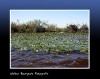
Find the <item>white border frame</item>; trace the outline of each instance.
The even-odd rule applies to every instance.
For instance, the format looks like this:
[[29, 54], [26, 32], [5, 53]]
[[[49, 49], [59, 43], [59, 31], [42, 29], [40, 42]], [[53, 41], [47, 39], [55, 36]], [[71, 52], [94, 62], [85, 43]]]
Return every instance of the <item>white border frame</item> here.
[[[23, 10], [19, 9], [13, 9], [15, 10], [10, 9], [10, 15], [11, 15], [11, 11], [88, 11], [89, 13], [89, 18], [88, 16], [89, 20], [89, 30], [88, 37], [89, 35], [88, 40], [88, 44], [89, 42], [88, 47], [88, 67], [81, 67], [79, 68], [75, 67], [69, 68], [71, 67], [67, 68], [63, 68], [53, 67], [55, 68], [49, 67], [44, 67], [30, 68], [17, 68], [11, 67], [11, 20], [8, 21], [10, 21], [10, 63], [9, 66], [10, 64], [10, 69], [90, 69], [90, 10], [88, 9], [83, 9], [79, 10], [81, 9], [75, 9], [77, 10], [73, 9], [68, 10], [70, 9], [66, 10], [68, 9], [64, 10], [65, 9], [58, 10], [54, 9], [50, 10], [52, 9], [48, 10], [47, 9], [41, 10], [33, 10], [35, 9], [31, 10], [32, 9], [27, 10], [21, 9]], [[11, 18], [11, 16], [10, 16], [9, 20]]]

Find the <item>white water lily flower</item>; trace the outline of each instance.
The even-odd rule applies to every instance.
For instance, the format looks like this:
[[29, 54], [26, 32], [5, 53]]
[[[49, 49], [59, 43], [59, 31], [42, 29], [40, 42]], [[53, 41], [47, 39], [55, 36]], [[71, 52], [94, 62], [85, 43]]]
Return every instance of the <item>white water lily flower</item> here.
[[38, 50], [35, 51], [38, 52]]

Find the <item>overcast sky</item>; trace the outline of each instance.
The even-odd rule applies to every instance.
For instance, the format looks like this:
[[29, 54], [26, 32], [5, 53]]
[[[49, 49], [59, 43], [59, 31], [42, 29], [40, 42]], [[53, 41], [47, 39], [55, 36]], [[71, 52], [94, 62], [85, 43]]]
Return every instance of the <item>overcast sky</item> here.
[[46, 21], [50, 24], [53, 23], [51, 24], [55, 24], [59, 27], [64, 27], [68, 24], [87, 24], [89, 27], [90, 23], [89, 25], [90, 19], [90, 14], [89, 10], [10, 10], [10, 21], [13, 22], [17, 22], [18, 19], [20, 23], [23, 23], [24, 21], [24, 23], [29, 21], [37, 19], [38, 20]]

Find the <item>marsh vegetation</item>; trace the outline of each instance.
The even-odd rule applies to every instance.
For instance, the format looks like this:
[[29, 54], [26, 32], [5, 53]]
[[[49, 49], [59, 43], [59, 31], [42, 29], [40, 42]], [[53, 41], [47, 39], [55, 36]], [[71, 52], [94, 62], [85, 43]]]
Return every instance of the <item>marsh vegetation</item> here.
[[[54, 66], [63, 67], [87, 67], [88, 65], [88, 56], [89, 52], [88, 48], [89, 44], [89, 29], [87, 25], [85, 24], [83, 24], [79, 29], [77, 25], [73, 24], [68, 25], [64, 28], [59, 28], [55, 25], [53, 24], [49, 24], [40, 20], [33, 20], [35, 21], [30, 21], [25, 24], [16, 23], [12, 22], [11, 25], [11, 55], [12, 67], [56, 67]], [[16, 63], [18, 64], [15, 64]]]

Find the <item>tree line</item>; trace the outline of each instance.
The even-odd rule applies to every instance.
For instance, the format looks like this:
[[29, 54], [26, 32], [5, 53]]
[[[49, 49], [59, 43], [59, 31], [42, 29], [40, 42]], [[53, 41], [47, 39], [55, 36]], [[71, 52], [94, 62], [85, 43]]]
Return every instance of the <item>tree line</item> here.
[[82, 24], [80, 28], [77, 26], [79, 25], [71, 24], [65, 26], [67, 27], [63, 28], [58, 28], [57, 25], [53, 24], [49, 24], [46, 22], [39, 20], [37, 20], [29, 21], [25, 23], [21, 23], [20, 24], [19, 19], [17, 23], [13, 22], [11, 22], [11, 32], [14, 33], [35, 33], [48, 32], [67, 32], [74, 33], [79, 32], [88, 33], [89, 28], [88, 28], [87, 24]]

